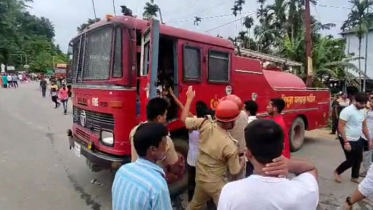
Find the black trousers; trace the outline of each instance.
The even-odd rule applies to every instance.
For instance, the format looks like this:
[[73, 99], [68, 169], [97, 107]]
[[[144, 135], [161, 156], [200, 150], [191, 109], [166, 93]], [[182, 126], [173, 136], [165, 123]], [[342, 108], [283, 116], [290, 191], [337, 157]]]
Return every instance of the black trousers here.
[[338, 125], [338, 119], [334, 117], [332, 120], [332, 132], [334, 135], [337, 131]]
[[190, 202], [191, 201], [193, 197], [196, 184], [195, 180], [196, 174], [196, 168], [193, 166], [188, 165], [188, 202]]
[[363, 157], [364, 139], [361, 138], [357, 141], [349, 141], [349, 142], [351, 146], [351, 151], [346, 151], [344, 148], [344, 141], [341, 136], [340, 138], [339, 136], [339, 140], [343, 150], [345, 154], [346, 160], [339, 165], [336, 170], [337, 174], [341, 174], [345, 171], [350, 168], [352, 168], [351, 178], [357, 179], [359, 176], [360, 167]]
[[57, 108], [60, 104], [58, 101], [58, 96], [52, 96], [52, 100], [55, 104], [55, 108]]
[[44, 97], [45, 99], [46, 95], [46, 88], [43, 88], [41, 89], [42, 93], [42, 97]]

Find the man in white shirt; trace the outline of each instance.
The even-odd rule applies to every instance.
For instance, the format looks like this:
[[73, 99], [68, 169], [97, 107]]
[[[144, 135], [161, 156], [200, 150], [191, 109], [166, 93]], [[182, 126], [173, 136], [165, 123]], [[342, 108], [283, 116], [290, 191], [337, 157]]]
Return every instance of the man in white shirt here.
[[252, 100], [250, 100], [245, 102], [245, 110], [249, 117], [248, 118], [248, 123], [249, 123], [257, 119], [258, 106], [256, 102]]
[[254, 166], [254, 174], [247, 178], [226, 184], [223, 188], [219, 199], [218, 210], [315, 210], [317, 207], [319, 199], [319, 190], [317, 180], [318, 176], [315, 166], [311, 164], [294, 160], [288, 160], [288, 171], [299, 176], [290, 180], [285, 178], [279, 178], [272, 173], [268, 173], [268, 167], [272, 167], [277, 164], [275, 158], [281, 155], [284, 147], [284, 133], [280, 126], [272, 120], [259, 119], [250, 123], [245, 130], [245, 138], [247, 145], [247, 149], [246, 156]]
[[[343, 109], [339, 117], [339, 123], [338, 128], [339, 136], [339, 140], [346, 157], [346, 160], [338, 166], [334, 172], [335, 181], [339, 183], [341, 182], [340, 174], [352, 167], [351, 174], [351, 181], [358, 183], [360, 167], [362, 160], [363, 149], [364, 145], [364, 140], [360, 137], [365, 134], [366, 138], [370, 136], [367, 128], [364, 114], [359, 110], [365, 108], [368, 99], [365, 93], [358, 93], [355, 97], [355, 101], [349, 106]], [[372, 148], [372, 140], [369, 140], [369, 147]]]
[[9, 73], [7, 76], [7, 78], [9, 87], [13, 87], [13, 84], [12, 77]]

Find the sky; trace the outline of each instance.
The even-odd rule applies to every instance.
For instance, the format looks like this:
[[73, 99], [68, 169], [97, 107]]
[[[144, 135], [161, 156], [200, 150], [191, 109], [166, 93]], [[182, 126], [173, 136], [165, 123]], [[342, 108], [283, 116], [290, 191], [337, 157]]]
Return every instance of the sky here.
[[[240, 21], [232, 22], [236, 19], [232, 14], [231, 9], [235, 0], [155, 0], [161, 9], [163, 20], [167, 25], [208, 34], [215, 36], [219, 34], [224, 37], [235, 36], [241, 29], [246, 30], [240, 23]], [[81, 24], [87, 21], [88, 18], [94, 18], [92, 0], [33, 0], [34, 2], [29, 4], [31, 13], [37, 16], [43, 16], [51, 20], [55, 28], [56, 37], [55, 42], [60, 45], [61, 49], [66, 53], [69, 41], [77, 34], [77, 27]], [[322, 33], [339, 36], [341, 26], [343, 22], [347, 17], [351, 6], [347, 0], [318, 0], [318, 5], [311, 7], [311, 14], [323, 23], [335, 23], [337, 27]], [[134, 15], [141, 16], [146, 0], [115, 0], [116, 15], [120, 15], [120, 6], [125, 5], [131, 9]], [[96, 12], [98, 18], [103, 18], [108, 14], [114, 14], [113, 0], [94, 0]], [[247, 0], [243, 8], [242, 15], [251, 15], [255, 19], [255, 13], [259, 5], [256, 0]], [[202, 17], [202, 22], [197, 26], [193, 25], [194, 16]], [[239, 14], [237, 19], [242, 18]], [[274, 0], [268, 0], [269, 3]], [[233, 23], [224, 25], [229, 22]]]

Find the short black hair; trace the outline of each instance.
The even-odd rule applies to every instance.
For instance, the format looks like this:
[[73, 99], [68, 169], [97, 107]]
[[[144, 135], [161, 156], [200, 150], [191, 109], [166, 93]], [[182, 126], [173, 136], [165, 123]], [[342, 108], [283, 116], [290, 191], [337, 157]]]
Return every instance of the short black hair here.
[[167, 101], [165, 99], [157, 97], [150, 100], [149, 101], [146, 108], [147, 114], [147, 119], [148, 121], [152, 121], [156, 119], [159, 115], [164, 115], [169, 105]]
[[281, 113], [285, 107], [285, 105], [286, 105], [284, 100], [280, 98], [275, 98], [277, 99], [270, 99], [270, 102], [271, 100], [273, 106], [277, 108], [278, 112]]
[[196, 104], [196, 116], [199, 118], [203, 118], [208, 115], [212, 115], [212, 111], [208, 108], [207, 104], [202, 101], [197, 101]]
[[252, 100], [248, 100], [250, 101], [245, 101], [245, 107], [246, 111], [247, 111], [251, 114], [249, 115], [255, 116], [257, 114], [258, 110], [258, 106], [256, 102]]
[[280, 126], [276, 122], [272, 120], [266, 119], [259, 119], [250, 123], [245, 129], [245, 136], [246, 144], [248, 148], [259, 163], [264, 164], [271, 163], [274, 158], [280, 157], [284, 148], [284, 133]]
[[357, 93], [355, 96], [355, 101], [361, 103], [367, 103], [368, 99], [367, 95], [364, 93]]
[[167, 127], [160, 123], [150, 122], [148, 122], [141, 125], [137, 128], [135, 133], [133, 139], [134, 146], [139, 156], [142, 157], [146, 156], [147, 151], [151, 146], [158, 147], [163, 138], [164, 137], [168, 135], [168, 131]]

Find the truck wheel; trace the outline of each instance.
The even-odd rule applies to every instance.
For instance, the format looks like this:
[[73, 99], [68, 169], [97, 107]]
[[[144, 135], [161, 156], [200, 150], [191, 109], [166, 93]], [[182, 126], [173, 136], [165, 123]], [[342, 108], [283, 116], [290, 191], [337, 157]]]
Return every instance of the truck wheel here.
[[296, 118], [291, 127], [290, 134], [290, 142], [291, 152], [294, 152], [299, 150], [302, 146], [304, 141], [305, 133], [305, 124], [302, 118], [298, 117], [299, 118]]
[[178, 170], [177, 174], [170, 171], [170, 167], [167, 167], [165, 171], [166, 171], [166, 177], [169, 188], [169, 190], [171, 197], [177, 196], [183, 193], [184, 193], [187, 188], [188, 184], [188, 180], [187, 161], [187, 156], [189, 147], [187, 141], [180, 139], [175, 139], [177, 140], [173, 140], [176, 152], [178, 153], [179, 159], [177, 163], [175, 165], [177, 166]]

